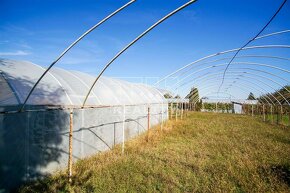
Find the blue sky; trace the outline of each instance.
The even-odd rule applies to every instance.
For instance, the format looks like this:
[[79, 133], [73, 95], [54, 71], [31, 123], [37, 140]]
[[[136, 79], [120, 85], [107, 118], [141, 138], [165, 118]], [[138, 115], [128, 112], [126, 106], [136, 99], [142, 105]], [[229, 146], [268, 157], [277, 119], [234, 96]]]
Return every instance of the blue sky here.
[[[135, 82], [146, 82], [151, 83], [179, 68], [201, 57], [224, 50], [240, 47], [258, 32], [265, 24], [281, 4], [282, 0], [235, 0], [223, 0], [219, 1], [209, 0], [199, 0], [167, 20], [132, 47], [112, 64], [110, 68], [105, 72], [106, 76], [118, 77]], [[81, 1], [73, 0], [0, 0], [0, 58], [27, 60], [46, 67], [77, 37], [93, 25], [128, 1], [118, 0], [85, 0]], [[78, 70], [95, 75], [116, 53], [143, 31], [159, 19], [176, 8], [188, 1], [182, 0], [138, 0], [111, 19], [88, 36], [56, 65], [67, 69]], [[263, 34], [290, 29], [290, 2], [288, 2]], [[290, 33], [256, 41], [250, 45], [276, 44], [290, 44]], [[275, 49], [259, 51], [248, 51], [244, 54], [268, 54], [286, 57], [290, 58], [289, 49]], [[268, 60], [262, 61], [289, 69], [289, 63]], [[237, 88], [230, 91], [241, 98], [246, 97], [246, 93]], [[194, 83], [180, 89], [181, 94], [185, 94]], [[212, 83], [196, 82], [200, 86]], [[288, 73], [282, 73], [282, 77], [289, 78]], [[252, 62], [260, 62], [263, 60], [251, 59]], [[281, 74], [278, 70], [272, 73]], [[278, 88], [278, 86], [270, 83], [273, 87]], [[249, 83], [244, 82], [246, 88]], [[202, 88], [200, 92], [206, 93]], [[167, 84], [177, 81], [173, 80]], [[264, 89], [271, 91], [270, 88]]]

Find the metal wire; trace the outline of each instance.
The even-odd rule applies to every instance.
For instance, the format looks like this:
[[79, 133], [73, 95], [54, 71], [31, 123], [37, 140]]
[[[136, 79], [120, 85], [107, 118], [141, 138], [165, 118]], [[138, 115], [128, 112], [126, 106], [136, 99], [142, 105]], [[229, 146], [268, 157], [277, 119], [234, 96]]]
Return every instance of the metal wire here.
[[280, 6], [275, 13], [266, 24], [254, 37], [254, 38], [251, 39], [239, 49], [237, 51], [232, 58], [226, 67], [224, 71], [224, 72], [221, 84], [218, 89], [219, 92], [222, 86], [224, 81], [225, 75], [230, 65], [242, 49], [248, 45], [258, 37], [267, 27], [274, 19], [276, 16], [280, 11], [283, 7], [287, 1], [288, 0], [284, 0]]

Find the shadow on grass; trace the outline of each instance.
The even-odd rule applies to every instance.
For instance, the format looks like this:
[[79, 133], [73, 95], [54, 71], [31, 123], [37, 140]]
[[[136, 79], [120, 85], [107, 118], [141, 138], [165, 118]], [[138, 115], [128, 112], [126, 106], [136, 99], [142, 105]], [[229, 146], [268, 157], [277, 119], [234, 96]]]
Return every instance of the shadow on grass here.
[[284, 164], [275, 164], [265, 167], [261, 167], [259, 168], [261, 176], [265, 177], [271, 175], [269, 176], [274, 176], [276, 178], [282, 183], [286, 184], [289, 188], [290, 186], [290, 165]]

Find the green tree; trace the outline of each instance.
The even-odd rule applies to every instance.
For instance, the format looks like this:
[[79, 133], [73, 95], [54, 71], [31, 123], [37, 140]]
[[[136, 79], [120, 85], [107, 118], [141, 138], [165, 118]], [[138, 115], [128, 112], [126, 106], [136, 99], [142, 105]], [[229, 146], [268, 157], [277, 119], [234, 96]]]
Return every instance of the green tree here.
[[198, 102], [199, 100], [199, 93], [197, 88], [193, 87], [190, 92], [185, 98], [188, 98], [189, 100], [189, 102]]
[[193, 87], [189, 93], [185, 98], [189, 99], [189, 100], [190, 103], [194, 103], [194, 107], [196, 111], [200, 111], [200, 110], [202, 106], [202, 102], [199, 97], [199, 93], [197, 88]]
[[182, 98], [178, 95], [177, 95], [173, 98], [178, 99]]
[[[277, 91], [276, 91], [272, 93], [268, 93], [259, 97], [257, 100], [259, 100], [261, 102], [266, 103], [265, 97], [267, 97], [267, 98], [272, 100], [274, 103], [279, 104], [278, 101], [282, 104], [286, 104], [287, 103], [286, 100], [289, 101], [290, 101], [290, 93], [288, 92], [290, 89], [290, 85], [287, 85], [283, 87]], [[284, 97], [284, 98], [281, 96], [282, 94]]]
[[247, 99], [248, 100], [255, 100], [255, 97], [253, 93], [251, 91]]
[[171, 94], [167, 93], [165, 94], [164, 95], [164, 96], [166, 99], [173, 98]]

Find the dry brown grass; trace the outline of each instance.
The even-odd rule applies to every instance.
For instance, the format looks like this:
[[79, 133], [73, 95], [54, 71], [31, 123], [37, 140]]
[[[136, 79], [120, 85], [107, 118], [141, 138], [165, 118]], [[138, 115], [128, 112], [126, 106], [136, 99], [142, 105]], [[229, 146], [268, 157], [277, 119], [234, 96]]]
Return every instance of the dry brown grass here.
[[63, 171], [51, 177], [22, 188], [21, 192], [35, 191], [40, 192], [123, 192], [290, 192], [290, 133], [288, 128], [270, 125], [251, 117], [226, 114], [202, 113], [191, 113], [183, 121], [168, 121], [162, 132], [158, 126], [150, 131], [149, 142], [146, 142], [146, 133], [126, 143], [125, 154], [121, 154], [120, 146], [111, 151], [105, 152], [78, 162], [73, 167], [74, 176], [72, 185], [67, 183], [67, 177]]

